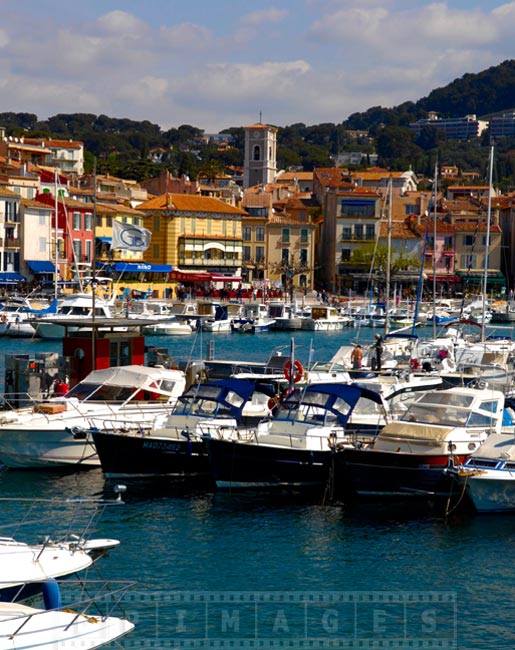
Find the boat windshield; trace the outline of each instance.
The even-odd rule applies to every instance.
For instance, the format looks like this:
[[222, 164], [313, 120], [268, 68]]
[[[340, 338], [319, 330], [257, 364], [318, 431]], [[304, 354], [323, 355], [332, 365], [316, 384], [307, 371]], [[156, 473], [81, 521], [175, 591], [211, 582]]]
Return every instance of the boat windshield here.
[[80, 401], [97, 401], [102, 402], [106, 401], [113, 402], [124, 402], [129, 399], [136, 389], [134, 386], [122, 386], [88, 383], [79, 383], [67, 393], [66, 398], [76, 398]]
[[405, 414], [400, 419], [404, 421], [415, 422], [425, 424], [435, 424], [444, 426], [461, 427], [490, 427], [494, 424], [496, 419], [493, 414], [483, 413], [476, 411], [471, 411], [467, 408], [455, 406], [428, 404], [418, 402], [411, 405]]
[[214, 386], [203, 385], [198, 390], [187, 395], [180, 397], [174, 410], [174, 414], [187, 415], [193, 415], [225, 417], [234, 417], [234, 413], [233, 409], [241, 409], [245, 400], [239, 395], [233, 391]]
[[335, 423], [345, 424], [349, 412], [351, 408], [349, 404], [340, 397], [336, 397], [322, 393], [310, 392], [303, 395], [299, 392], [299, 399], [291, 398], [282, 403], [276, 416], [277, 420], [281, 418], [320, 425]]

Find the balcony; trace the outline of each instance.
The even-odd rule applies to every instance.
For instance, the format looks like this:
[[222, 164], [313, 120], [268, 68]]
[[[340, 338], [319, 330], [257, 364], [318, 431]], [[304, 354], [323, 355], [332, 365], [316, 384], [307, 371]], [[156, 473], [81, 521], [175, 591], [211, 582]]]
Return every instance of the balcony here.
[[179, 265], [184, 266], [199, 268], [208, 267], [239, 267], [243, 264], [240, 259], [225, 259], [221, 258], [211, 259], [195, 259], [180, 257], [179, 260]]
[[15, 248], [19, 248], [20, 246], [20, 239], [18, 238], [11, 237], [7, 237], [3, 240], [3, 244], [4, 248], [8, 249]]

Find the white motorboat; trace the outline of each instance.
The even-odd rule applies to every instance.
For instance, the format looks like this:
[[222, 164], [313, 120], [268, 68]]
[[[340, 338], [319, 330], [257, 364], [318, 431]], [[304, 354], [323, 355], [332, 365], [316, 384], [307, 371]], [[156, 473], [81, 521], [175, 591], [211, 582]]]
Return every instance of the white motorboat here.
[[275, 319], [271, 318], [268, 313], [268, 308], [266, 304], [260, 303], [252, 303], [243, 306], [242, 314], [238, 317], [234, 318], [231, 323], [231, 328], [233, 332], [250, 333], [255, 333], [269, 331], [275, 323]]
[[242, 305], [233, 303], [214, 303], [200, 303], [198, 307], [198, 314], [200, 321], [200, 325], [203, 331], [214, 333], [221, 332], [230, 332], [232, 323], [235, 318], [239, 318], [242, 309]]
[[[81, 583], [82, 593], [80, 599], [72, 602], [65, 601], [65, 610], [60, 606], [60, 593], [51, 595], [57, 605], [48, 610], [32, 607], [16, 602], [0, 602], [0, 650], [75, 650], [79, 648], [86, 650], [92, 650], [106, 645], [130, 632], [134, 628], [134, 624], [123, 618], [119, 618], [111, 615], [114, 606], [129, 586], [108, 591], [104, 585], [102, 594], [96, 582], [87, 581]], [[49, 588], [58, 589], [57, 582]], [[94, 592], [94, 596], [85, 596]], [[109, 612], [104, 615], [103, 610]]]
[[400, 418], [389, 423], [380, 432], [371, 445], [365, 448], [347, 447], [337, 452], [335, 458], [335, 471], [338, 477], [339, 496], [344, 499], [354, 496], [379, 497], [418, 497], [431, 498], [449, 495], [451, 480], [444, 470], [451, 463], [463, 463], [467, 457], [480, 447], [492, 432], [502, 432], [505, 400], [501, 391], [455, 387], [447, 390], [432, 390], [421, 394]]
[[341, 317], [337, 309], [334, 307], [324, 305], [320, 306], [314, 306], [311, 310], [311, 315], [302, 321], [302, 329], [317, 331], [333, 331], [343, 329], [346, 325], [346, 320]]
[[515, 511], [515, 437], [513, 433], [491, 434], [484, 444], [465, 461], [461, 466], [450, 468], [447, 472], [459, 483], [459, 489], [455, 491], [457, 495], [466, 494], [478, 512], [500, 512]]
[[114, 421], [118, 419], [127, 420], [133, 419], [141, 424], [153, 420], [158, 415], [170, 409], [184, 390], [186, 383], [185, 374], [179, 370], [131, 365], [93, 371], [63, 397], [55, 398], [27, 407], [4, 412], [0, 418], [0, 461], [9, 467], [25, 468], [40, 467], [54, 468], [73, 465], [96, 466], [100, 464], [92, 439], [85, 432], [89, 427], [89, 418], [96, 416]]
[[29, 320], [39, 316], [42, 317], [57, 313], [58, 302], [55, 299], [47, 308], [35, 308], [27, 298], [18, 299], [12, 298], [0, 304], [0, 336], [31, 338], [34, 336], [34, 329]]
[[[60, 339], [64, 338], [66, 332], [74, 332], [80, 329], [84, 329], [77, 326], [67, 326], [66, 328], [60, 324], [69, 321], [83, 320], [87, 329], [87, 323], [93, 318], [93, 314], [97, 318], [108, 319], [112, 318], [111, 308], [111, 303], [97, 297], [94, 300], [92, 294], [74, 294], [64, 298], [57, 313], [50, 318], [38, 318], [31, 321], [35, 336], [47, 339]], [[126, 331], [126, 327], [119, 327], [117, 331]]]

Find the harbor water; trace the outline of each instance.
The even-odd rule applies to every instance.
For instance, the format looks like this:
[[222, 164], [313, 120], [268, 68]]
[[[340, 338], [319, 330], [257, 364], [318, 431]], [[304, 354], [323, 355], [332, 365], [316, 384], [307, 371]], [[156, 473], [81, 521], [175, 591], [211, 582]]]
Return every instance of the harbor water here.
[[[128, 482], [123, 505], [106, 510], [94, 534], [122, 541], [97, 567], [107, 578], [134, 580], [137, 584], [124, 608], [136, 625], [135, 631], [119, 642], [122, 647], [247, 648], [512, 648], [515, 644], [513, 620], [515, 583], [515, 516], [455, 514], [447, 518], [400, 503], [395, 508], [355, 507], [351, 509], [308, 500], [297, 495], [220, 494], [199, 486], [162, 480]], [[0, 473], [1, 497], [54, 498], [86, 496], [113, 498], [114, 483], [105, 480], [100, 469], [63, 473], [5, 470]], [[216, 358], [261, 361], [277, 346], [289, 346], [292, 333], [266, 333], [258, 335], [218, 334], [203, 338], [202, 348], [214, 340]], [[307, 359], [311, 347], [313, 360], [327, 361], [338, 348], [356, 338], [356, 329], [339, 332], [294, 334], [300, 359]], [[201, 357], [200, 339], [173, 337], [149, 340], [147, 344], [168, 348], [173, 358]], [[59, 351], [59, 342], [3, 340], [3, 354]], [[0, 501], [3, 524], [17, 519], [19, 507], [8, 501]], [[362, 344], [372, 341], [374, 330], [360, 334]]]

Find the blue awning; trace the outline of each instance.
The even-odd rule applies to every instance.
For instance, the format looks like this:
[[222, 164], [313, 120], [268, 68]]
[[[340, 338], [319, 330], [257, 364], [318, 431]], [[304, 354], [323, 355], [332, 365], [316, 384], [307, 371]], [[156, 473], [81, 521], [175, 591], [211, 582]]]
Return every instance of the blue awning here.
[[26, 282], [26, 278], [22, 275], [18, 273], [14, 272], [0, 272], [0, 284], [11, 283], [22, 282]]
[[26, 260], [26, 264], [27, 264], [34, 274], [49, 273], [55, 273], [55, 267], [53, 263], [49, 261], [45, 260]]
[[112, 240], [112, 237], [98, 236], [95, 238], [102, 243], [109, 244], [111, 244]]
[[167, 273], [172, 271], [172, 265], [162, 265], [146, 263], [145, 262], [131, 263], [117, 262], [114, 266], [114, 271], [121, 273], [134, 273], [132, 272], [143, 273], [147, 272], [156, 273]]

